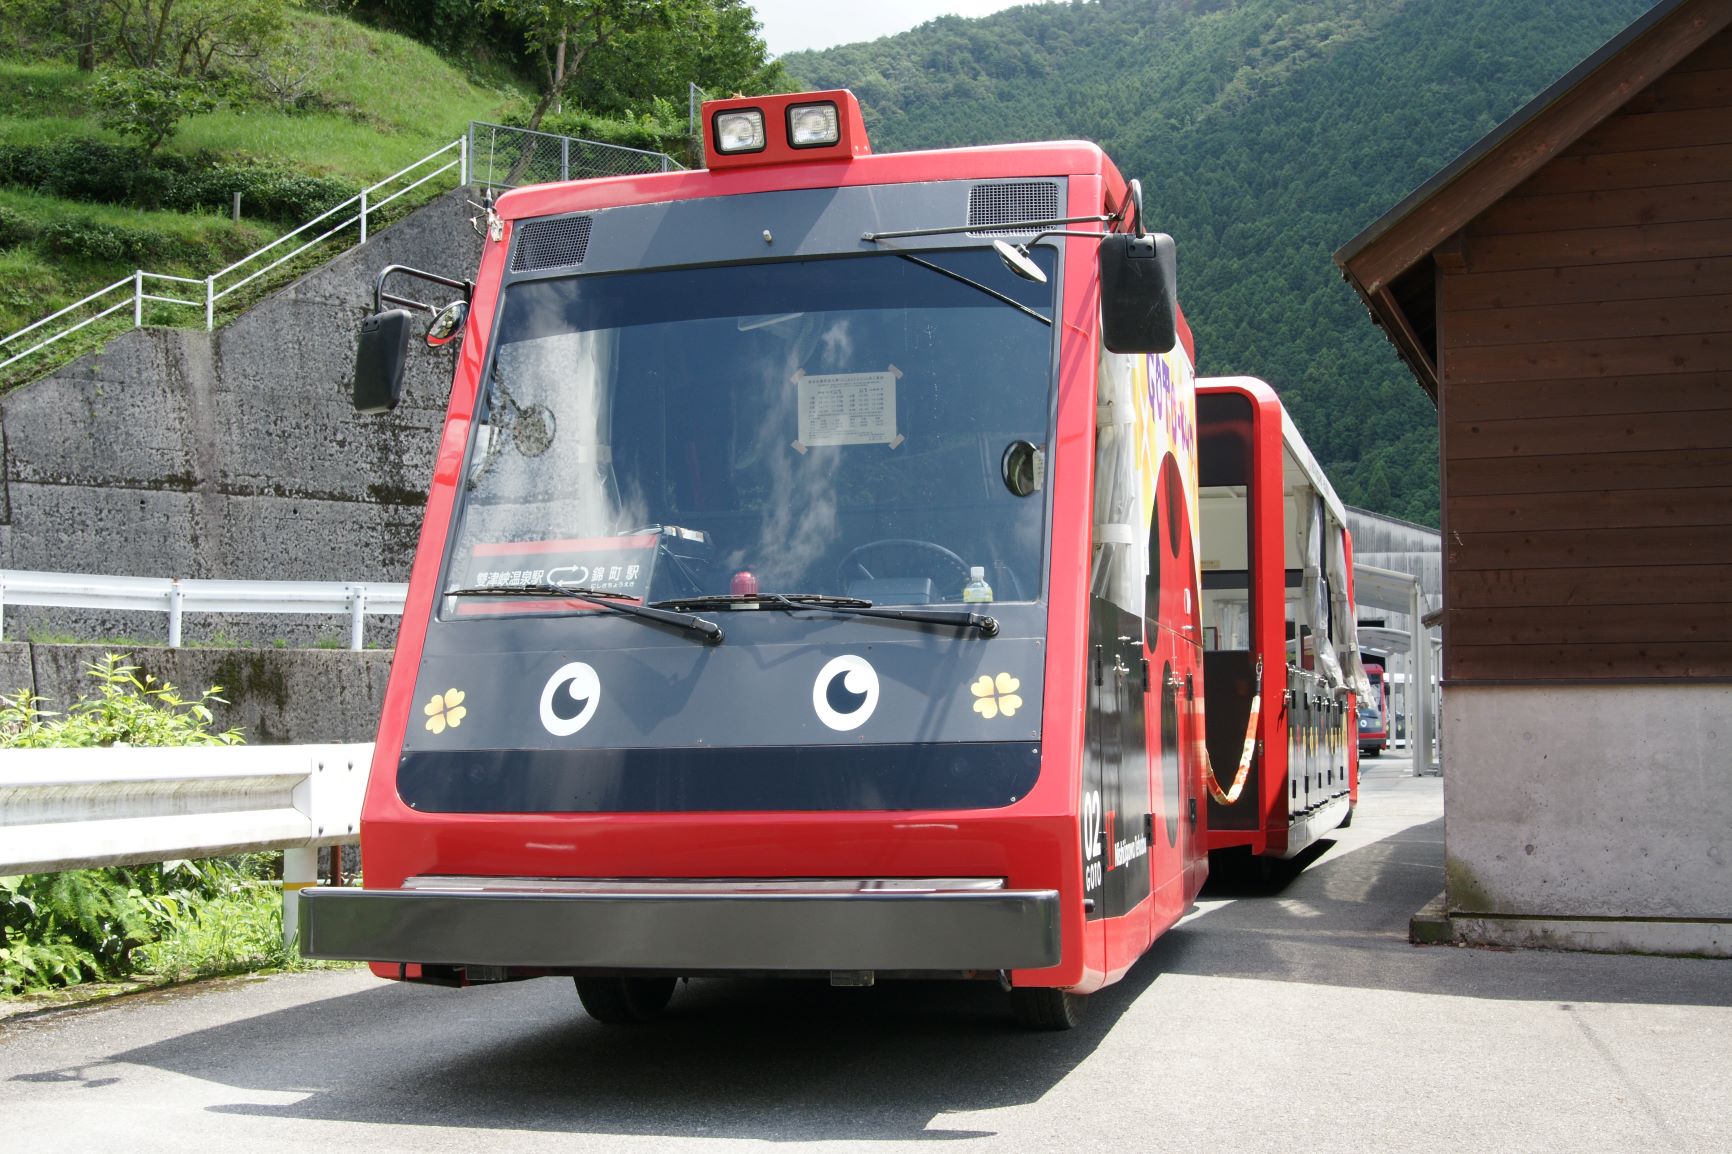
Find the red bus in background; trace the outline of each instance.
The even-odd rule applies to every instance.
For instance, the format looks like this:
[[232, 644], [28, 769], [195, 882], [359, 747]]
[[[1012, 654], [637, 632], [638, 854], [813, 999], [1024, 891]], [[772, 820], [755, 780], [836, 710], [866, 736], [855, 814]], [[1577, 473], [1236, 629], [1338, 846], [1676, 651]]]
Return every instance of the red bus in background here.
[[[1198, 412], [1189, 335], [1176, 307], [1171, 239], [1145, 232], [1139, 191], [1094, 144], [1068, 142], [873, 156], [852, 94], [839, 91], [706, 103], [710, 169], [520, 188], [489, 207], [476, 281], [387, 268], [357, 356], [356, 406], [377, 413], [397, 403], [413, 300], [384, 290], [389, 275], [466, 289], [429, 337], [463, 336], [362, 815], [366, 888], [306, 890], [301, 923], [307, 956], [367, 960], [382, 978], [457, 986], [570, 974], [587, 1011], [604, 1021], [643, 1021], [667, 1004], [679, 975], [811, 975], [849, 986], [908, 976], [998, 981], [1025, 1025], [1063, 1029], [1188, 909], [1207, 871], [1198, 716], [1205, 670], [1197, 492]], [[1301, 635], [1288, 673], [1278, 592], [1251, 619], [1274, 699], [1286, 678], [1306, 695], [1294, 732], [1323, 743], [1334, 657]], [[1241, 812], [1261, 812], [1293, 773], [1300, 825], [1340, 818], [1349, 779], [1320, 756], [1269, 755]], [[1280, 430], [1254, 403], [1241, 428], [1259, 482], [1280, 486]], [[1295, 827], [1284, 807], [1279, 831], [1255, 826], [1258, 851], [1288, 852]], [[1248, 686], [1244, 659], [1222, 681]]]
[[1390, 744], [1390, 693], [1381, 664], [1366, 663], [1363, 667], [1369, 684], [1368, 695], [1359, 698], [1357, 711], [1358, 749], [1361, 756], [1378, 757]]
[[1198, 499], [1201, 523], [1201, 607], [1209, 849], [1220, 863], [1230, 858], [1291, 859], [1333, 828], [1348, 824], [1357, 801], [1358, 751], [1353, 725], [1355, 699], [1367, 701], [1370, 692], [1358, 649], [1350, 539], [1344, 509], [1270, 385], [1251, 377], [1204, 378], [1198, 382]]

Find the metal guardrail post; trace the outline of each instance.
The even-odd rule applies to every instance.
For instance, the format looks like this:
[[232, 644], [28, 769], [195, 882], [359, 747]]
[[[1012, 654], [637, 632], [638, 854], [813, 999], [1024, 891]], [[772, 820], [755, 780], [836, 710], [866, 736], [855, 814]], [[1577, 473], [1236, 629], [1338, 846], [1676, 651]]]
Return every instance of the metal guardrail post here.
[[364, 245], [367, 240], [368, 218], [368, 190], [364, 188], [360, 194], [359, 225], [359, 243]]
[[293, 951], [298, 938], [298, 911], [300, 890], [317, 884], [318, 849], [314, 847], [284, 849], [282, 896], [282, 928], [285, 950]]
[[174, 581], [171, 586], [169, 595], [168, 640], [169, 647], [176, 648], [181, 646], [183, 607], [183, 592], [178, 581]]
[[143, 281], [143, 269], [136, 269], [134, 276], [134, 328], [142, 327]]
[[215, 299], [214, 286], [215, 275], [205, 277], [206, 295], [205, 309], [206, 315], [206, 325], [207, 331], [214, 331], [214, 303]]
[[360, 651], [363, 647], [363, 639], [366, 591], [365, 586], [356, 586], [352, 593], [350, 605], [350, 651]]
[[561, 137], [561, 180], [566, 181], [570, 179], [570, 138]]
[[469, 141], [473, 131], [473, 122], [471, 122], [467, 131], [458, 141], [459, 149], [459, 187], [466, 187], [469, 182], [468, 166], [469, 154]]

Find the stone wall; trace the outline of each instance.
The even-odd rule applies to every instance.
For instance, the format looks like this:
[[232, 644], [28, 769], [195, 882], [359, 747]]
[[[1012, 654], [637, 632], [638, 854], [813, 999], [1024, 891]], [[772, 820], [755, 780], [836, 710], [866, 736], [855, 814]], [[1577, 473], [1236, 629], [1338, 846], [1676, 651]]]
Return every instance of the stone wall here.
[[126, 654], [127, 663], [176, 686], [184, 697], [196, 697], [210, 686], [221, 686], [227, 704], [213, 706], [214, 730], [242, 727], [248, 745], [373, 741], [375, 737], [392, 656], [392, 652], [302, 649], [168, 648], [26, 643], [0, 643], [0, 691], [8, 695], [24, 688], [45, 699], [47, 708], [60, 712], [95, 688], [86, 668], [110, 652]]
[[[404, 405], [391, 415], [358, 417], [349, 394], [358, 322], [371, 309], [373, 278], [386, 264], [406, 264], [458, 277], [472, 276], [481, 250], [463, 190], [446, 195], [214, 331], [140, 328], [0, 399], [0, 568], [166, 577], [406, 581], [449, 389], [453, 353], [412, 344]], [[7, 608], [6, 636], [45, 631], [89, 637], [165, 639], [166, 615]], [[187, 640], [214, 636], [305, 644], [345, 629], [336, 619], [191, 617], [184, 628]], [[390, 645], [395, 622], [371, 618], [368, 638]], [[426, 287], [403, 281], [406, 296]]]

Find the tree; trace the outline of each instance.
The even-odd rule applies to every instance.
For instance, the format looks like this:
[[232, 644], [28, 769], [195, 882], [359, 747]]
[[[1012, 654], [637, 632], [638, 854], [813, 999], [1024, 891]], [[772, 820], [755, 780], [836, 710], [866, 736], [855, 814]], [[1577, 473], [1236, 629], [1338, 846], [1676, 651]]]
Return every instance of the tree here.
[[102, 124], [120, 134], [138, 139], [147, 152], [153, 152], [176, 131], [181, 120], [190, 115], [209, 110], [215, 103], [198, 78], [178, 76], [160, 69], [151, 68], [132, 70], [111, 70], [99, 74], [92, 90], [92, 100]]
[[557, 108], [573, 75], [582, 69], [589, 55], [627, 27], [667, 27], [678, 11], [688, 7], [686, 0], [671, 3], [654, 0], [483, 0], [483, 11], [498, 13], [521, 32], [530, 51], [539, 58], [543, 71], [542, 93], [526, 126], [536, 131], [549, 110]]

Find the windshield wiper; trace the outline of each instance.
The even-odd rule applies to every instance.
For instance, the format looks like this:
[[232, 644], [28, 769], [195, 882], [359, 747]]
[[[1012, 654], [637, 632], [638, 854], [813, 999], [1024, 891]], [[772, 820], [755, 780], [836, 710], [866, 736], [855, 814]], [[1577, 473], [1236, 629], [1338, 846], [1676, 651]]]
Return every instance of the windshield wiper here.
[[677, 612], [655, 605], [643, 605], [622, 594], [543, 581], [514, 584], [491, 584], [463, 587], [445, 591], [444, 596], [513, 596], [570, 598], [626, 615], [671, 625], [700, 635], [707, 644], [719, 644], [725, 639], [720, 625], [690, 613]]
[[854, 616], [874, 617], [978, 629], [986, 637], [996, 636], [1001, 628], [997, 619], [989, 615], [972, 612], [947, 612], [895, 607], [874, 607], [872, 601], [852, 597], [804, 593], [788, 594], [753, 594], [706, 595], [672, 599], [653, 603], [655, 607], [758, 609], [766, 608], [827, 610]]
[[988, 295], [1049, 326], [1053, 324], [1053, 320], [1008, 295], [943, 266], [906, 252], [900, 252], [896, 254], [904, 259], [933, 271]]

